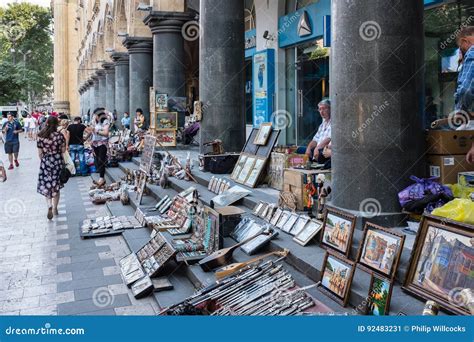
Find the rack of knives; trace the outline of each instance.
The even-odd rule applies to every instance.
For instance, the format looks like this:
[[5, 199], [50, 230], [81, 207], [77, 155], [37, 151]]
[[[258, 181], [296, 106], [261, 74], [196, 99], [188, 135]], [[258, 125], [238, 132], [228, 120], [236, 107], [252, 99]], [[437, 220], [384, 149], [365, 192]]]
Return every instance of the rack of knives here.
[[272, 261], [267, 261], [255, 266], [246, 268], [198, 291], [196, 294], [177, 304], [162, 311], [160, 315], [210, 315], [223, 316], [244, 315], [248, 316], [253, 315], [263, 316], [268, 315], [274, 315], [286, 316], [303, 314], [316, 304], [306, 291], [310, 287], [298, 288], [292, 276], [279, 263], [284, 257]]

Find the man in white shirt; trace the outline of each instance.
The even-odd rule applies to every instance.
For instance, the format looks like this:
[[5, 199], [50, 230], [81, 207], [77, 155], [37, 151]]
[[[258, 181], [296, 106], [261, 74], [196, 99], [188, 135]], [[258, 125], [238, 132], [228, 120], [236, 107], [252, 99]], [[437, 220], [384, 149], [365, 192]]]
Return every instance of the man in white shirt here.
[[321, 159], [323, 150], [328, 146], [331, 141], [331, 104], [330, 100], [326, 99], [318, 103], [318, 109], [323, 121], [313, 139], [308, 146], [306, 150], [306, 154], [309, 158], [317, 161]]

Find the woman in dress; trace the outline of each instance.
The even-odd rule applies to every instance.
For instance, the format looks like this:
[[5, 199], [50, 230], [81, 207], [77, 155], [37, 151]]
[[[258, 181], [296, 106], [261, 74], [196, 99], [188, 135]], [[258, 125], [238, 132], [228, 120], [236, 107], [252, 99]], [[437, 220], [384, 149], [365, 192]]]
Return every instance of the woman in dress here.
[[58, 127], [59, 123], [57, 117], [51, 116], [47, 119], [44, 129], [38, 135], [37, 145], [39, 155], [41, 162], [37, 188], [37, 192], [46, 197], [48, 208], [47, 217], [50, 221], [54, 215], [58, 215], [58, 205], [60, 197], [60, 190], [63, 186], [60, 181], [60, 174], [64, 164], [63, 158], [62, 154], [66, 151], [66, 142], [64, 136], [58, 132]]

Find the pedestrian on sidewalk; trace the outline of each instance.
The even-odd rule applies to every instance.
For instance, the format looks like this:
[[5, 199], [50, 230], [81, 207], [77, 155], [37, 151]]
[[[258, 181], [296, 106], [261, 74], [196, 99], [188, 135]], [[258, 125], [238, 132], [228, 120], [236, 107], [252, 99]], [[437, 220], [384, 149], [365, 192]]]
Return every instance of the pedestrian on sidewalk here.
[[8, 156], [10, 164], [9, 171], [14, 169], [13, 163], [15, 163], [15, 167], [19, 167], [18, 157], [20, 146], [19, 137], [19, 133], [23, 132], [23, 129], [19, 121], [14, 118], [13, 114], [9, 112], [7, 115], [7, 122], [3, 123], [2, 130], [5, 144], [4, 146], [5, 152]]
[[54, 215], [58, 215], [58, 205], [60, 197], [60, 190], [63, 186], [60, 181], [60, 174], [64, 166], [64, 162], [62, 154], [66, 152], [66, 142], [64, 137], [58, 130], [59, 121], [56, 117], [50, 116], [47, 120], [44, 129], [38, 135], [37, 147], [40, 159], [40, 166], [37, 189], [38, 193], [46, 197], [48, 208], [47, 217], [50, 221]]
[[94, 153], [95, 159], [95, 163], [96, 169], [100, 177], [98, 181], [94, 181], [97, 188], [102, 188], [106, 184], [105, 177], [105, 170], [107, 162], [107, 151], [109, 135], [110, 125], [107, 114], [104, 108], [97, 108], [94, 112], [94, 117], [93, 126], [88, 128], [88, 134], [86, 141], [91, 134], [92, 136], [92, 145]]
[[82, 119], [79, 117], [75, 117], [72, 124], [67, 128], [70, 136], [69, 141], [69, 152], [72, 160], [75, 164], [76, 158], [79, 160], [80, 166], [80, 172], [76, 175], [88, 176], [89, 174], [86, 164], [85, 156], [84, 151], [84, 133], [87, 127], [82, 123]]
[[69, 144], [70, 134], [68, 130], [69, 122], [70, 121], [66, 118], [60, 118], [58, 130], [64, 137], [66, 142], [66, 145], [68, 148]]

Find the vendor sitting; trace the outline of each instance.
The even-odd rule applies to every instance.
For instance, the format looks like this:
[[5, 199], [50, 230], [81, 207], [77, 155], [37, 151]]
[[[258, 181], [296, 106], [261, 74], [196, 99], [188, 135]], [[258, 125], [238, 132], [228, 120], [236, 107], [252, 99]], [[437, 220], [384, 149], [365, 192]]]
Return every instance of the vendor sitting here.
[[[306, 150], [306, 154], [311, 159], [321, 164], [326, 164], [330, 158], [330, 153], [324, 153], [325, 148], [329, 147], [331, 140], [331, 105], [330, 100], [326, 99], [318, 103], [318, 109], [323, 121], [313, 139], [308, 146]], [[328, 155], [329, 157], [324, 156]]]

